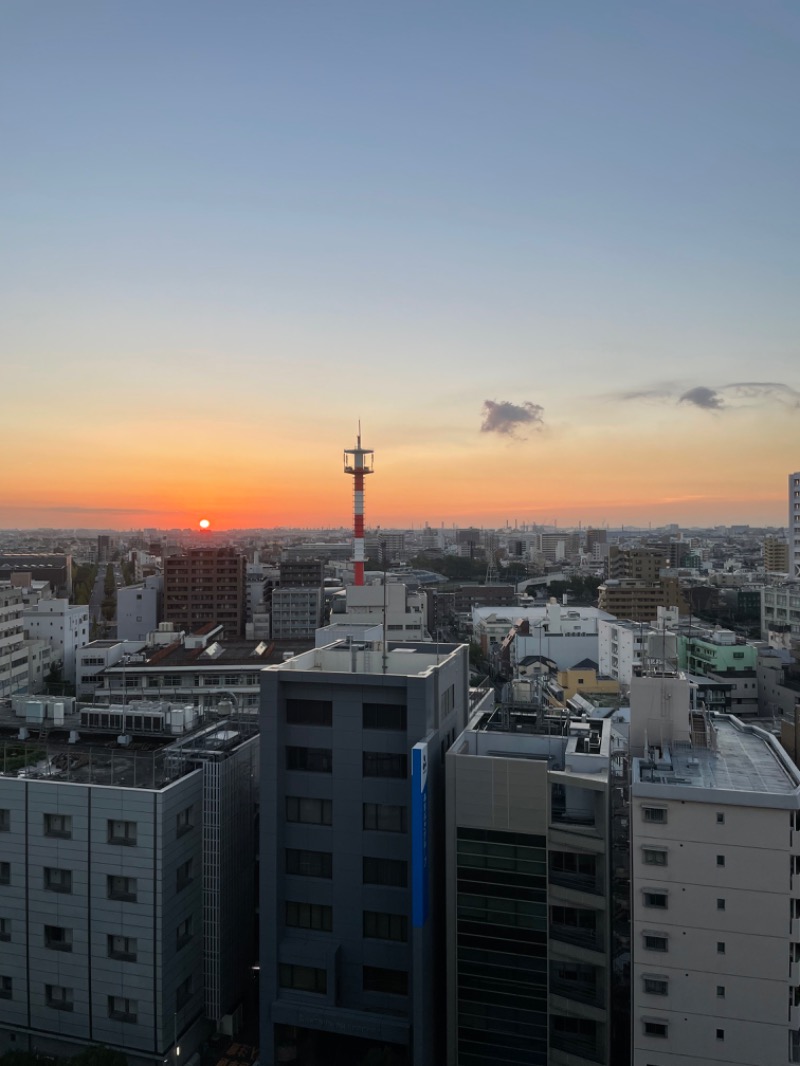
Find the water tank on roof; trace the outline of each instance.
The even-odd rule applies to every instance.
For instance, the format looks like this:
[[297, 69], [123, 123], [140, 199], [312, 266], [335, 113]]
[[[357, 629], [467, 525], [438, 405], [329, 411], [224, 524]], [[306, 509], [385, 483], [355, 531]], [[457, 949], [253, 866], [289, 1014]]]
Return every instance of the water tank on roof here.
[[44, 702], [37, 700], [28, 700], [25, 705], [25, 721], [32, 723], [43, 723], [45, 718], [46, 711]]
[[65, 712], [64, 702], [59, 701], [54, 704], [53, 711], [53, 722], [54, 726], [64, 726]]

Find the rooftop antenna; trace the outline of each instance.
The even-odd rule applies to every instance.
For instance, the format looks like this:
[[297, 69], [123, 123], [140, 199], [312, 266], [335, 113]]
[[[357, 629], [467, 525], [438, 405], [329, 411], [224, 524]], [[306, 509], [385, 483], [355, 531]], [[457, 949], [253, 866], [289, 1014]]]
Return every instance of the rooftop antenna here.
[[354, 477], [354, 549], [353, 553], [354, 585], [363, 587], [364, 581], [365, 546], [364, 541], [364, 477], [373, 472], [373, 450], [362, 448], [361, 441], [361, 424], [359, 418], [356, 448], [344, 450], [344, 472]]

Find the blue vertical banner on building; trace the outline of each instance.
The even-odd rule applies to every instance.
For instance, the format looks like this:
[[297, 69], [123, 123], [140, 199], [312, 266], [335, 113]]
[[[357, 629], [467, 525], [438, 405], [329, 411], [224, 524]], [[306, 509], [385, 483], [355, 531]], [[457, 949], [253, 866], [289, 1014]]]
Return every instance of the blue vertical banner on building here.
[[412, 923], [414, 927], [421, 927], [427, 922], [429, 907], [429, 847], [428, 798], [427, 784], [428, 774], [428, 743], [423, 741], [416, 744], [412, 749], [412, 824], [411, 828], [412, 858]]

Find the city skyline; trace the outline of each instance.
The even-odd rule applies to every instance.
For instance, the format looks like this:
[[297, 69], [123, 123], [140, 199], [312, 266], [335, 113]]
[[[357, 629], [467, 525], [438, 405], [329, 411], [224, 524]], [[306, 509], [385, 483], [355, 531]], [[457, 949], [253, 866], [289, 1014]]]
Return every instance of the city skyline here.
[[646, 8], [621, 2], [491, 9], [475, 3], [381, 8], [355, 3], [272, 8], [244, 0], [233, 13], [210, 3], [65, 6], [52, 2], [7, 5], [0, 40], [6, 158], [0, 178], [5, 236], [0, 268], [5, 391], [11, 397], [1, 428], [0, 527], [59, 525], [194, 527], [205, 516], [217, 529], [348, 523], [352, 501], [339, 461], [360, 417], [377, 465], [366, 496], [370, 524], [526, 522], [785, 525], [785, 475], [800, 464], [796, 207], [800, 157], [793, 105], [800, 87], [794, 49], [800, 19], [780, 3], [680, 2]]

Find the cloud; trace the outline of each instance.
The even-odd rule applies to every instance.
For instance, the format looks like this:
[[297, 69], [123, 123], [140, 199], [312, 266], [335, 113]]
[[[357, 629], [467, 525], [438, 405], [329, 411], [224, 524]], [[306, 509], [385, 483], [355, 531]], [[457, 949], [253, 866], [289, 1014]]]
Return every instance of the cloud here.
[[670, 383], [616, 393], [612, 398], [624, 401], [688, 404], [704, 410], [715, 411], [727, 411], [773, 403], [794, 409], [800, 409], [800, 391], [783, 382], [734, 382], [712, 386], [695, 386], [687, 388], [686, 384]]
[[698, 386], [687, 391], [681, 395], [678, 401], [680, 403], [689, 403], [701, 408], [712, 410], [718, 410], [724, 408], [725, 404], [723, 399], [719, 394], [717, 390], [702, 386]]
[[515, 436], [520, 426], [531, 426], [536, 429], [542, 428], [544, 411], [543, 406], [526, 401], [519, 405], [508, 401], [501, 401], [485, 400], [483, 404], [483, 421], [481, 427], [481, 432], [488, 433], [497, 433], [502, 435]]

